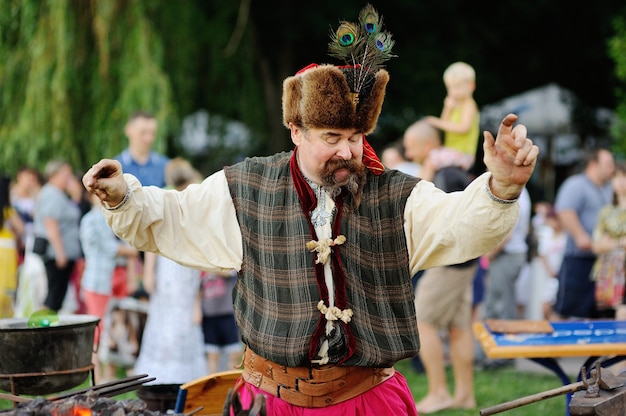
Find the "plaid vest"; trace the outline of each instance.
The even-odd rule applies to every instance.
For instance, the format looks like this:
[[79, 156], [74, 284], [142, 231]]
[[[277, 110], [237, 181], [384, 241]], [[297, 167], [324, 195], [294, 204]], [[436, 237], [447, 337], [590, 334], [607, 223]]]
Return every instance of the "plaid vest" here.
[[[244, 343], [257, 353], [270, 360], [290, 367], [311, 366], [308, 355], [312, 344], [317, 345], [319, 340], [312, 339], [321, 316], [316, 306], [321, 298], [314, 271], [316, 256], [305, 248], [312, 237], [291, 176], [289, 164], [291, 153], [282, 153], [274, 156], [251, 158], [224, 169], [243, 238], [243, 262], [233, 294], [236, 320]], [[417, 355], [419, 348], [413, 289], [408, 264], [408, 255], [403, 225], [403, 215], [406, 201], [417, 180], [396, 171], [387, 171], [381, 175], [368, 174], [361, 204], [356, 211], [345, 206], [341, 219], [340, 231], [348, 240], [338, 248], [345, 277], [346, 305], [354, 312], [349, 325], [351, 336], [355, 338], [355, 352], [342, 364], [372, 367], [387, 367], [402, 359]]]

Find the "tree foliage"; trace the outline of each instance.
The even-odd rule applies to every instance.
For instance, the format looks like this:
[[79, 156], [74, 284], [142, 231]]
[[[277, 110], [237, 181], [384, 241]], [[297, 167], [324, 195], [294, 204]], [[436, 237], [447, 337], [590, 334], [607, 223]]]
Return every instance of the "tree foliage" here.
[[208, 109], [243, 119], [253, 125], [263, 118], [258, 110], [241, 108], [249, 104], [228, 97], [242, 97], [234, 88], [245, 89], [253, 104], [256, 86], [250, 74], [251, 57], [245, 66], [237, 60], [250, 49], [240, 48], [245, 52], [227, 57], [223, 54], [238, 6], [226, 1], [209, 2], [212, 7], [198, 8], [199, 2], [177, 3], [163, 0], [147, 2], [139, 0], [5, 0], [0, 18], [0, 61], [4, 63], [0, 68], [1, 111], [0, 116], [1, 164], [4, 170], [13, 172], [21, 165], [41, 166], [52, 157], [66, 158], [78, 169], [84, 169], [102, 157], [112, 157], [127, 145], [122, 129], [128, 115], [138, 109], [153, 112], [159, 121], [159, 133], [155, 146], [155, 150], [172, 153], [177, 150], [171, 139], [177, 135], [181, 117], [208, 102], [214, 104]]
[[[153, 112], [160, 122], [156, 149], [169, 154], [187, 156], [206, 174], [231, 161], [233, 154], [214, 148], [209, 153], [186, 155], [177, 140], [184, 117], [201, 110], [244, 123], [252, 132], [254, 145], [249, 154], [267, 154], [291, 148], [288, 131], [282, 126], [281, 93], [283, 79], [312, 62], [337, 64], [327, 54], [328, 33], [341, 19], [354, 20], [363, 4], [325, 0], [300, 3], [284, 0], [210, 0], [192, 0], [181, 2], [160, 0], [3, 0], [0, 20], [0, 169], [12, 173], [22, 164], [41, 168], [51, 157], [63, 157], [82, 171], [100, 158], [114, 156], [127, 145], [122, 128], [129, 113], [139, 109]], [[387, 64], [391, 77], [379, 127], [369, 139], [376, 149], [396, 139], [414, 118], [439, 112], [445, 92], [440, 73], [454, 60], [468, 60], [478, 71], [476, 99], [480, 106], [553, 81], [578, 93], [589, 105], [613, 107], [613, 87], [624, 83], [624, 15], [621, 0], [591, 3], [584, 8], [574, 8], [564, 0], [541, 0], [530, 5], [512, 1], [496, 2], [485, 10], [463, 0], [425, 1], [401, 0], [375, 4], [396, 41], [395, 57]], [[612, 39], [612, 62], [605, 44], [615, 29], [617, 35]], [[624, 105], [617, 108], [621, 118], [626, 120]], [[616, 26], [607, 24], [617, 15]], [[620, 89], [620, 102], [626, 101]]]
[[12, 171], [20, 164], [38, 166], [53, 157], [65, 158], [78, 168], [84, 168], [106, 154], [111, 156], [125, 145], [121, 127], [127, 115], [138, 108], [153, 111], [165, 127], [155, 147], [163, 149], [163, 135], [177, 122], [172, 106], [172, 91], [169, 79], [163, 70], [163, 50], [152, 24], [146, 17], [142, 1], [117, 2], [113, 1], [69, 1], [10, 0], [4, 4], [9, 13], [1, 24], [3, 41], [0, 47], [0, 59], [7, 63], [2, 79], [3, 110], [0, 116], [0, 133], [3, 144], [2, 164]]
[[615, 72], [616, 76], [620, 82], [616, 89], [617, 102], [616, 109], [616, 113], [618, 121], [613, 130], [613, 134], [615, 139], [613, 151], [622, 159], [626, 159], [626, 16], [621, 15], [615, 18], [613, 25], [615, 32], [614, 36], [610, 40], [610, 54], [615, 62]]

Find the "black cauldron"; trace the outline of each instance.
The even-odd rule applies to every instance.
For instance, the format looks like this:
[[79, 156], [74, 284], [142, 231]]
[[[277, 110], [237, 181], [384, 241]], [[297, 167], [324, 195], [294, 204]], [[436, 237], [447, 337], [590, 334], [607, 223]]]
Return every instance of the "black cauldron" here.
[[13, 393], [39, 396], [64, 391], [79, 385], [85, 381], [93, 368], [92, 359], [95, 329], [99, 321], [99, 317], [88, 315], [59, 315], [58, 325], [43, 327], [29, 328], [27, 324], [28, 320], [19, 318], [0, 319], [0, 390], [11, 391], [11, 383], [13, 383]]

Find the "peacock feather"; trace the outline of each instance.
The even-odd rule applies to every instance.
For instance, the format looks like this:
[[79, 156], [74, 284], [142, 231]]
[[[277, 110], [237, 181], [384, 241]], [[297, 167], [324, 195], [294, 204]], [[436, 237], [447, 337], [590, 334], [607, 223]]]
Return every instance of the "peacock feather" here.
[[359, 103], [359, 96], [363, 90], [368, 88], [373, 81], [373, 75], [382, 67], [384, 62], [395, 56], [391, 51], [394, 44], [391, 33], [382, 30], [382, 18], [371, 4], [367, 4], [359, 13], [358, 23], [341, 21], [337, 29], [330, 32], [329, 55], [340, 59], [347, 65], [349, 70], [344, 70], [353, 94], [355, 105]]

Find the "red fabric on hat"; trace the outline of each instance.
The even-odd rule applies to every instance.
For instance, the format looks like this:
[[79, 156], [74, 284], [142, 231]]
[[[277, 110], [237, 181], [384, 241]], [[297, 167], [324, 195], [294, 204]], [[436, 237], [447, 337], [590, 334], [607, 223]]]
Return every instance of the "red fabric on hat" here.
[[375, 175], [379, 175], [384, 172], [385, 168], [374, 150], [368, 142], [365, 136], [363, 136], [363, 156], [362, 161], [367, 168]]
[[299, 70], [296, 74], [297, 75], [302, 73], [309, 69], [318, 67], [319, 65], [315, 63], [312, 63]]

